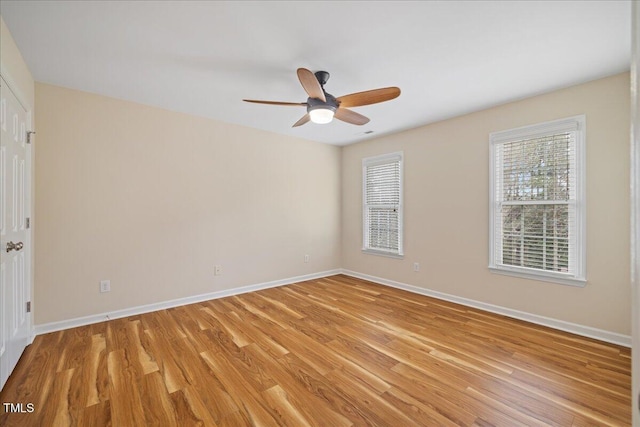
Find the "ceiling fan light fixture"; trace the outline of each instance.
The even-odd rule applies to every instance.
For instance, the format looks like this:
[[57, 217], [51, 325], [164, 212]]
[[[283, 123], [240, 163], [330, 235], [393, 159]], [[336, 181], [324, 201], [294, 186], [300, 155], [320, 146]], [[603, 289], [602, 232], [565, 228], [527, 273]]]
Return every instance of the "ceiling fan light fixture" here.
[[335, 110], [327, 106], [318, 106], [314, 108], [310, 108], [308, 112], [310, 117], [310, 119], [313, 123], [320, 124], [326, 124], [332, 121], [334, 116]]
[[348, 94], [337, 98], [324, 90], [324, 85], [329, 77], [329, 73], [325, 71], [312, 72], [305, 68], [298, 68], [297, 73], [300, 82], [308, 96], [307, 101], [302, 103], [271, 101], [265, 101], [249, 99], [244, 99], [245, 102], [272, 105], [306, 106], [307, 113], [291, 127], [298, 127], [310, 121], [319, 124], [327, 124], [333, 121], [334, 117], [340, 121], [355, 125], [363, 125], [369, 122], [369, 118], [347, 108], [375, 104], [397, 98], [400, 94], [400, 89], [396, 87], [389, 87]]

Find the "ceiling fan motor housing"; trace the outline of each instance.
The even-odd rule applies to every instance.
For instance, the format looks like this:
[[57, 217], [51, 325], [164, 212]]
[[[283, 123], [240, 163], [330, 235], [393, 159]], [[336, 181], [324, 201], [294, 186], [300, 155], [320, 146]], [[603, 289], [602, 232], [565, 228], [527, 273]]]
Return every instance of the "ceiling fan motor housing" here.
[[335, 112], [338, 107], [337, 99], [332, 95], [325, 92], [325, 96], [327, 101], [325, 102], [317, 98], [307, 98], [307, 112], [317, 109], [329, 109]]

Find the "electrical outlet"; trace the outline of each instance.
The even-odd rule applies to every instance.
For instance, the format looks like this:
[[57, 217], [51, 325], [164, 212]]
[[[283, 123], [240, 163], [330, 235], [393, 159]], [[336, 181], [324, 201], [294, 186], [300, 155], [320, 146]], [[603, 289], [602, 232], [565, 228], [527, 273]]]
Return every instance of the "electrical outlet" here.
[[110, 280], [104, 280], [100, 281], [100, 291], [101, 293], [110, 292]]
[[420, 264], [418, 262], [414, 262], [413, 265], [413, 271], [416, 272], [420, 271]]
[[214, 275], [217, 276], [221, 275], [222, 273], [222, 267], [220, 265], [216, 265], [214, 268]]
[[307, 263], [308, 263], [310, 258], [309, 254], [305, 254], [304, 257], [304, 262]]

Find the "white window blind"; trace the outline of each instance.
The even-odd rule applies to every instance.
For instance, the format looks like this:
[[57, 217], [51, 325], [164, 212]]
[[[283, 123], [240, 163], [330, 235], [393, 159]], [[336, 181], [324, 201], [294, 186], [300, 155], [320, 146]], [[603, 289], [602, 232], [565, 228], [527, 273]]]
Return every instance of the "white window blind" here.
[[543, 278], [569, 284], [583, 284], [585, 279], [584, 246], [584, 116], [497, 133], [491, 135], [492, 165], [491, 169], [492, 191], [490, 268], [528, 277]]
[[368, 252], [396, 256], [402, 256], [402, 153], [391, 154], [363, 159], [363, 251]]

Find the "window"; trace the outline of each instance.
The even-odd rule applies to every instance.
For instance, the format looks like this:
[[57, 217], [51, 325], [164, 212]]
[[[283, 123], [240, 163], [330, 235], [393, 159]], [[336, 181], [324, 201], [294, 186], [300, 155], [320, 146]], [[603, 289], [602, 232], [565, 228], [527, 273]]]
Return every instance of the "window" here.
[[494, 272], [573, 285], [582, 286], [586, 283], [585, 248], [585, 116], [579, 116], [490, 134], [490, 269]]
[[400, 152], [363, 159], [363, 252], [402, 258], [403, 253], [402, 244], [402, 168], [403, 154]]

